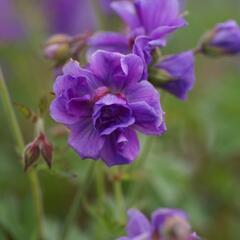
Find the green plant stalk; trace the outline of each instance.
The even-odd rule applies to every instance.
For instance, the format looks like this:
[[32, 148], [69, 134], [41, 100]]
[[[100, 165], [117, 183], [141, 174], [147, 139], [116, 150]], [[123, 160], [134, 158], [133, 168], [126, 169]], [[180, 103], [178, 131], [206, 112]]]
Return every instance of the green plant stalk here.
[[91, 0], [91, 3], [94, 9], [98, 24], [98, 28], [102, 30], [104, 29], [105, 25], [105, 23], [102, 17], [103, 15], [100, 8], [100, 5], [97, 0]]
[[102, 165], [102, 162], [99, 162], [98, 166], [95, 171], [96, 177], [96, 188], [98, 199], [98, 203], [101, 210], [103, 210], [105, 209], [104, 205], [105, 191], [105, 184], [104, 173], [104, 169]]
[[[122, 185], [121, 180], [116, 179], [113, 184], [115, 199], [118, 211], [119, 220], [120, 224], [125, 225], [126, 219], [126, 210], [124, 198], [122, 189]], [[117, 168], [115, 173], [118, 174], [118, 168]]]
[[[25, 147], [24, 141], [18, 122], [15, 114], [14, 109], [5, 81], [1, 68], [0, 69], [0, 96], [2, 99], [3, 106], [7, 117], [9, 125], [12, 131], [12, 134], [15, 139], [18, 151], [18, 153], [22, 155]], [[33, 201], [34, 205], [37, 228], [37, 230], [38, 240], [44, 239], [43, 238], [43, 227], [42, 223], [43, 219], [43, 213], [42, 198], [39, 180], [37, 174], [34, 170], [32, 170], [27, 173], [31, 187]], [[23, 160], [21, 155], [21, 163], [23, 166]]]
[[60, 239], [63, 240], [67, 239], [69, 231], [73, 223], [76, 218], [77, 214], [81, 204], [84, 200], [84, 195], [85, 191], [91, 182], [93, 173], [94, 171], [95, 161], [89, 168], [84, 178], [84, 180], [82, 184], [79, 184], [78, 189], [74, 198], [72, 204], [66, 217], [62, 232]]

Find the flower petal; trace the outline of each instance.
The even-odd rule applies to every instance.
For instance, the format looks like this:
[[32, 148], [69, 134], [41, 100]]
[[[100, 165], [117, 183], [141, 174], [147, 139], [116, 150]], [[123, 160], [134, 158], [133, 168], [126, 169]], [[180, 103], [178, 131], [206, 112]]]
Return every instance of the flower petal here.
[[136, 134], [135, 131], [129, 128], [126, 128], [121, 131], [117, 131], [106, 137], [104, 146], [103, 147], [100, 155], [102, 160], [110, 167], [115, 165], [128, 164], [129, 164], [134, 161], [139, 153], [140, 149], [139, 142]]
[[114, 74], [120, 70], [120, 60], [123, 55], [122, 55], [118, 53], [114, 53], [101, 50], [97, 50], [91, 57], [90, 62], [90, 67], [93, 72], [97, 77], [101, 78], [104, 84], [108, 86], [111, 85], [112, 78], [113, 74]]
[[130, 1], [126, 1], [122, 0], [123, 1], [119, 1], [113, 2], [112, 1], [111, 6], [120, 17], [132, 28], [135, 28], [140, 26], [140, 23], [137, 15], [136, 12], [135, 6]]
[[[160, 99], [160, 95], [156, 89], [148, 82], [148, 81], [144, 80], [127, 89], [125, 94], [129, 104], [133, 108], [133, 113], [136, 119], [136, 126], [135, 124], [136, 129], [146, 134], [156, 135], [160, 135], [164, 133], [167, 129], [165, 123], [165, 114], [161, 108]], [[155, 114], [155, 121], [151, 122], [149, 118], [153, 117], [153, 111]], [[143, 114], [144, 111], [144, 116]]]
[[71, 132], [68, 142], [71, 147], [83, 158], [89, 158], [98, 159], [99, 157], [100, 152], [104, 144], [104, 138], [100, 136], [98, 132], [95, 129], [92, 123], [92, 119], [90, 118], [85, 118], [80, 121], [74, 125], [70, 126]]
[[75, 122], [79, 121], [79, 115], [77, 115], [69, 114], [65, 104], [65, 99], [62, 98], [64, 97], [59, 97], [52, 101], [52, 102], [50, 106], [50, 114], [51, 116], [56, 122], [69, 125], [72, 124], [77, 123]]
[[144, 101], [142, 102], [138, 102], [130, 104], [131, 109], [132, 107], [133, 114], [135, 118], [135, 123], [134, 125], [135, 129], [147, 135], [160, 135], [164, 133], [165, 133], [166, 129], [165, 123], [165, 119], [161, 119], [162, 116], [163, 118], [165, 114], [161, 115], [158, 114], [153, 107], [152, 107], [145, 102]]
[[105, 50], [113, 52], [119, 52], [123, 54], [125, 54], [129, 52], [130, 51], [129, 46], [129, 41], [126, 35], [120, 33], [114, 32], [97, 32], [88, 40], [88, 44], [90, 48], [88, 51], [88, 59], [95, 51], [100, 50]]
[[148, 220], [139, 210], [135, 209], [132, 209], [128, 210], [128, 218], [129, 218], [127, 227], [126, 228], [128, 235], [130, 238], [137, 237], [143, 234], [147, 234], [150, 238], [151, 232], [151, 226], [149, 221]]
[[126, 76], [126, 80], [125, 87], [138, 82], [141, 78], [143, 73], [144, 67], [143, 60], [142, 62], [141, 58], [134, 54], [129, 54], [121, 58], [121, 63], [122, 69]]
[[153, 212], [151, 220], [152, 220], [152, 225], [154, 228], [154, 230], [157, 230], [163, 226], [168, 218], [171, 217], [176, 217], [176, 216], [181, 218], [185, 220], [188, 220], [188, 218], [187, 214], [183, 211], [179, 209], [175, 209], [161, 208], [162, 209], [157, 209], [157, 210]]
[[161, 26], [163, 26], [172, 25], [177, 18], [179, 17], [180, 13], [180, 11], [179, 0], [137, 0], [135, 4], [137, 11], [139, 17], [141, 22], [144, 26], [148, 34], [150, 33], [157, 28]]

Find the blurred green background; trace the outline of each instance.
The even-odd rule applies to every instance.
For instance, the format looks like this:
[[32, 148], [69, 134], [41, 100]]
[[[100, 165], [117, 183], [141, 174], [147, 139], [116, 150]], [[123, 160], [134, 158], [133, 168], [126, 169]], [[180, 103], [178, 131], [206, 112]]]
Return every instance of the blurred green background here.
[[[123, 189], [127, 208], [137, 207], [150, 215], [151, 211], [159, 207], [172, 207], [183, 208], [189, 214], [193, 227], [203, 239], [216, 240], [236, 240], [240, 238], [240, 174], [240, 97], [239, 93], [240, 85], [240, 57], [214, 59], [198, 56], [196, 62], [197, 83], [187, 102], [181, 102], [168, 94], [162, 93], [162, 105], [166, 112], [168, 131], [164, 136], [152, 139], [141, 137], [142, 146], [147, 152], [141, 161], [136, 161], [131, 168], [125, 167], [121, 169], [130, 175], [123, 183]], [[53, 76], [51, 69], [52, 64], [44, 59], [42, 52], [43, 43], [48, 36], [45, 27], [46, 23], [35, 1], [31, 0], [18, 2], [18, 10], [27, 26], [28, 32], [26, 39], [16, 42], [0, 43], [0, 63], [3, 70], [10, 93], [14, 102], [21, 103], [35, 110], [41, 97], [52, 90]], [[20, 165], [16, 154], [14, 141], [0, 102], [0, 239], [26, 240], [34, 238], [34, 216], [30, 188], [26, 175]], [[43, 193], [45, 217], [45, 234], [47, 240], [57, 240], [59, 231], [70, 206], [79, 183], [81, 183], [89, 165], [89, 161], [81, 161], [75, 153], [67, 147], [67, 136], [57, 137], [53, 134], [55, 124], [46, 116], [47, 134], [54, 144], [55, 150], [53, 169], [49, 171], [43, 163], [37, 167]], [[169, 53], [182, 51], [194, 47], [202, 34], [216, 23], [230, 19], [235, 19], [240, 23], [240, 0], [189, 0], [187, 4], [189, 27], [177, 32], [172, 38], [164, 52]], [[117, 216], [109, 178], [110, 170], [105, 169], [107, 189], [105, 199], [105, 210], [102, 214], [96, 206], [95, 184], [89, 181], [85, 195], [89, 206], [82, 205], [77, 218], [71, 229], [69, 240], [86, 239], [113, 240], [122, 233], [123, 229], [115, 224]], [[26, 143], [30, 142], [34, 135], [33, 126], [16, 109], [17, 115], [20, 122]]]

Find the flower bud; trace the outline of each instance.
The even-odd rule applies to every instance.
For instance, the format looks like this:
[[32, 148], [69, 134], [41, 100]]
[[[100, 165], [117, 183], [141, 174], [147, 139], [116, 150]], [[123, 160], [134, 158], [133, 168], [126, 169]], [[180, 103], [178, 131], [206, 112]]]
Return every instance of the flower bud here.
[[40, 149], [38, 145], [37, 141], [34, 140], [33, 142], [27, 145], [24, 151], [24, 171], [27, 171], [29, 167], [33, 165], [38, 159], [40, 154]]
[[46, 42], [46, 43], [44, 51], [44, 54], [46, 58], [54, 60], [58, 62], [64, 61], [65, 60], [70, 57], [70, 45], [71, 37], [67, 35], [62, 34], [58, 34], [53, 36]]
[[223, 23], [218, 24], [211, 30], [204, 35], [200, 43], [199, 52], [209, 56], [215, 56], [232, 55], [239, 54], [240, 52], [240, 27], [235, 21], [231, 20], [228, 21]]
[[53, 148], [51, 142], [50, 144], [46, 136], [43, 132], [40, 132], [36, 138], [30, 143], [27, 145], [24, 151], [24, 170], [27, 171], [29, 167], [30, 167], [35, 163], [36, 163], [38, 159], [40, 156], [41, 155], [47, 164], [49, 168], [51, 168], [52, 162]]
[[47, 138], [46, 137], [43, 133], [40, 133], [41, 141], [40, 146], [41, 154], [47, 164], [49, 168], [51, 168], [52, 162], [53, 149], [52, 144], [49, 143]]
[[165, 56], [159, 59], [157, 63], [153, 67], [150, 71], [150, 75], [149, 79], [152, 84], [163, 89], [181, 100], [187, 99], [189, 91], [192, 89], [195, 82], [195, 59], [194, 55], [192, 51], [186, 51], [188, 52], [183, 52], [175, 55]]

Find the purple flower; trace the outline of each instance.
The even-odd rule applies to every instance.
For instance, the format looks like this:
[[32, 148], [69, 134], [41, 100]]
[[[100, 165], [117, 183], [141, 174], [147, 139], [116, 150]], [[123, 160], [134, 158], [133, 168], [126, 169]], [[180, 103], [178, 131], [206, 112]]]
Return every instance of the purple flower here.
[[200, 239], [196, 234], [191, 232], [191, 228], [188, 222], [188, 218], [186, 214], [182, 210], [174, 209], [158, 209], [153, 213], [151, 218], [151, 222], [139, 211], [136, 209], [129, 209], [128, 214], [129, 220], [126, 229], [128, 236], [119, 238], [118, 240], [136, 240], [134, 239], [149, 240], [198, 240]]
[[70, 146], [83, 158], [102, 159], [109, 166], [123, 164], [128, 164], [135, 160], [139, 152], [139, 142], [136, 134], [136, 130], [148, 135], [162, 135], [166, 130], [164, 118], [164, 113], [161, 108], [160, 103], [159, 94], [149, 82], [145, 80], [139, 82], [144, 68], [142, 61], [139, 57], [133, 54], [125, 55], [103, 51], [98, 51], [91, 56], [88, 69], [84, 69], [79, 66], [78, 62], [72, 60], [67, 63], [63, 69], [63, 75], [58, 77], [54, 86], [55, 99], [52, 103], [50, 109], [51, 115], [54, 120], [67, 126], [71, 132], [69, 139]]
[[131, 52], [131, 51], [142, 58], [145, 63], [145, 66], [142, 79], [147, 79], [147, 65], [151, 63], [152, 59], [152, 50], [158, 47], [162, 47], [166, 45], [166, 37], [172, 32], [186, 25], [186, 22], [181, 14], [181, 5], [179, 0], [139, 0], [131, 1], [124, 0], [112, 2], [111, 6], [117, 13], [128, 25], [130, 30], [127, 36], [123, 34], [119, 34], [117, 35], [109, 32], [98, 34], [93, 36], [89, 43], [91, 50], [102, 49], [112, 51]]
[[140, 55], [139, 50], [143, 51], [143, 53], [147, 63], [150, 61], [149, 56], [149, 52], [156, 47], [162, 47], [165, 43], [167, 35], [172, 32], [186, 25], [186, 21], [184, 19], [181, 15], [180, 10], [181, 12], [179, 0], [136, 0], [133, 2], [127, 1], [123, 1], [113, 2], [112, 5], [113, 8], [123, 20], [127, 23], [131, 30], [131, 38], [135, 39], [135, 45], [133, 51]]
[[136, 0], [133, 2], [125, 0], [127, 1], [116, 1], [111, 4], [113, 8], [123, 20], [127, 23], [131, 30], [133, 35], [137, 36], [142, 35], [149, 36], [154, 40], [159, 39], [166, 36], [166, 34], [170, 33], [178, 28], [183, 27], [186, 23], [180, 13], [180, 5], [178, 0]]
[[23, 37], [24, 33], [23, 26], [16, 12], [15, 5], [14, 7], [13, 1], [9, 0], [0, 0], [0, 41], [4, 41], [15, 40], [20, 38]]
[[207, 33], [204, 37], [202, 41], [201, 50], [204, 53], [210, 55], [225, 55], [229, 54], [230, 55], [239, 54], [240, 52], [240, 26], [234, 20], [230, 20], [228, 21], [223, 23], [217, 24], [213, 30]]
[[93, 31], [96, 27], [96, 22], [94, 10], [92, 4], [91, 6], [91, 1], [87, 0], [45, 0], [43, 2], [44, 12], [46, 15], [50, 28], [49, 30], [53, 33], [63, 33], [73, 35], [88, 31]]
[[158, 70], [162, 79], [159, 79], [158, 86], [174, 95], [180, 99], [185, 100], [189, 91], [191, 90], [195, 82], [195, 68], [194, 70], [195, 57], [192, 51], [189, 51], [178, 54], [165, 57], [158, 62], [155, 66]]

